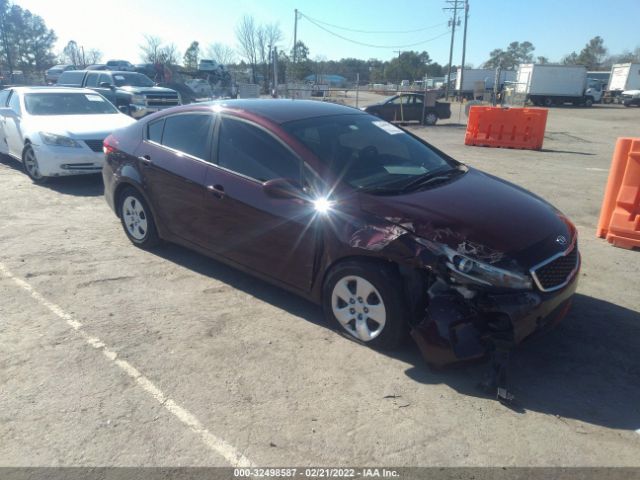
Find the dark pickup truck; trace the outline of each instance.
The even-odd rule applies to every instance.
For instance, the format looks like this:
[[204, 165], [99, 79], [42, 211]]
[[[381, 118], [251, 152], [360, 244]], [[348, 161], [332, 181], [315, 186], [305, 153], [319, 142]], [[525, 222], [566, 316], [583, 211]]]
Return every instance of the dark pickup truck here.
[[154, 82], [145, 75], [132, 72], [83, 70], [62, 72], [56, 85], [71, 87], [82, 87], [91, 89], [99, 93], [108, 99], [119, 109], [135, 118], [140, 118], [150, 113], [182, 104], [179, 93], [172, 89], [156, 86]]
[[426, 125], [434, 125], [438, 119], [448, 119], [451, 115], [450, 104], [447, 102], [442, 102], [436, 101], [436, 91], [428, 91], [427, 93], [421, 92], [402, 93], [388, 98], [381, 102], [361, 108], [366, 112], [391, 122], [395, 121], [398, 122], [417, 121]]

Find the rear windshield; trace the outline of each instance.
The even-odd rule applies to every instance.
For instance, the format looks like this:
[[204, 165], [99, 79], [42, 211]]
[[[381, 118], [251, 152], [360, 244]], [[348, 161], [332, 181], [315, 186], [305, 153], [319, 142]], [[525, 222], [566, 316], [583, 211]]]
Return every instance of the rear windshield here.
[[73, 93], [69, 92], [59, 93], [32, 93], [26, 94], [24, 99], [26, 111], [32, 115], [84, 115], [107, 114], [117, 114], [118, 112], [113, 105], [100, 95], [95, 93]]
[[114, 82], [116, 86], [132, 86], [151, 87], [155, 85], [154, 82], [145, 75], [137, 73], [118, 73], [113, 75]]
[[392, 124], [369, 115], [356, 114], [319, 117], [286, 123], [282, 126], [307, 147], [343, 181], [356, 189], [401, 188], [419, 177], [456, 168], [460, 164], [446, 157]]

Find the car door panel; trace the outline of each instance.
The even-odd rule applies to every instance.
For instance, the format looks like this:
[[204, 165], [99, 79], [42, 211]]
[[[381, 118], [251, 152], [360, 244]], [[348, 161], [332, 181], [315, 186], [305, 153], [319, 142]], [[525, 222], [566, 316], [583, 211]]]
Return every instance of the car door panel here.
[[5, 116], [4, 128], [7, 144], [8, 153], [17, 158], [21, 158], [24, 144], [21, 126], [21, 111], [18, 94], [15, 91], [11, 93], [8, 102], [9, 108], [13, 109], [13, 113]]
[[[310, 203], [299, 198], [291, 199], [271, 198], [265, 192], [261, 180], [275, 179], [274, 172], [270, 172], [270, 178], [251, 179], [243, 173], [235, 172], [224, 166], [212, 165], [207, 167], [206, 181], [209, 191], [205, 197], [206, 225], [209, 248], [212, 252], [260, 273], [307, 292], [311, 285], [316, 238], [314, 211]], [[254, 149], [244, 147], [256, 142], [249, 138], [236, 137], [239, 149], [219, 148], [217, 162], [225, 165], [225, 155], [237, 155], [236, 160], [242, 155], [242, 160], [234, 164], [241, 168], [249, 168], [257, 176], [268, 175], [269, 165], [257, 165], [262, 158], [270, 158], [263, 153], [270, 150], [269, 146], [255, 145]], [[224, 137], [225, 131], [222, 127], [218, 136]], [[271, 147], [278, 142], [272, 139]], [[252, 163], [249, 167], [241, 162]], [[257, 132], [259, 127], [251, 126]], [[218, 142], [226, 141], [222, 138]]]

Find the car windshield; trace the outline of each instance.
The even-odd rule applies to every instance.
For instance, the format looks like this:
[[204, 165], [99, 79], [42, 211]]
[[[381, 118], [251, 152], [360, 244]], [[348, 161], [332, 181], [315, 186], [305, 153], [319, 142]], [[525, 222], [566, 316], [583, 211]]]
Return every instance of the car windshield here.
[[116, 86], [129, 86], [150, 87], [155, 86], [154, 82], [145, 75], [137, 73], [120, 73], [112, 75]]
[[32, 115], [76, 115], [115, 114], [119, 112], [114, 106], [100, 95], [93, 93], [72, 93], [68, 92], [60, 93], [30, 93], [25, 95], [25, 107], [27, 112]]
[[406, 187], [415, 185], [418, 180], [444, 172], [457, 170], [459, 163], [441, 154], [394, 125], [372, 116], [355, 114], [319, 117], [286, 123], [282, 126], [306, 146], [340, 178], [352, 187], [374, 193], [401, 193]]

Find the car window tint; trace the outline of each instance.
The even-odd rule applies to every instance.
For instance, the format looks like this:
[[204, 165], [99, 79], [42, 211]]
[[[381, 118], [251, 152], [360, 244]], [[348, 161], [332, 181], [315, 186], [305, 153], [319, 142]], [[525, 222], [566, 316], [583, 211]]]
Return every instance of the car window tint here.
[[182, 115], [177, 115], [166, 118], [162, 139], [162, 144], [173, 149], [180, 151], [201, 159], [207, 160], [210, 158], [208, 145], [209, 135], [212, 128], [213, 115], [201, 114], [184, 114]]
[[161, 143], [164, 124], [164, 119], [157, 121], [153, 122], [148, 125], [148, 134], [147, 136], [148, 140], [158, 143]]
[[300, 161], [278, 141], [263, 130], [246, 122], [226, 118], [222, 120], [219, 135], [218, 162], [221, 166], [249, 177], [263, 182], [274, 178], [285, 178], [300, 181]]
[[89, 87], [97, 87], [98, 85], [98, 80], [99, 74], [93, 73], [88, 73], [87, 75], [86, 82], [86, 86]]
[[13, 92], [9, 100], [9, 108], [10, 108], [15, 112], [19, 114], [21, 113], [20, 105], [19, 100], [19, 96], [14, 92]]
[[7, 104], [7, 102], [10, 90], [0, 90], [0, 108], [5, 107]]

